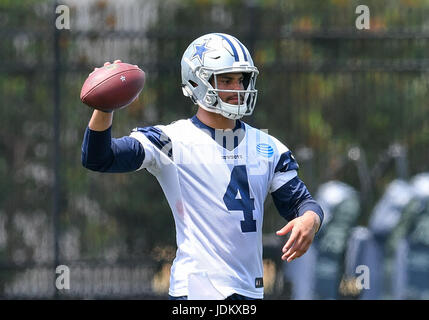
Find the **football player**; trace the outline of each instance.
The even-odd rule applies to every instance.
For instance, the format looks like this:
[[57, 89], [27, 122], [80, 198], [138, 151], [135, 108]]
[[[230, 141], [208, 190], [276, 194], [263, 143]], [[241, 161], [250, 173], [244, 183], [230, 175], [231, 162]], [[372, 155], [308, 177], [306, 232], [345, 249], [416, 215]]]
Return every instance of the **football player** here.
[[137, 171], [144, 168], [157, 178], [170, 205], [176, 228], [177, 252], [171, 271], [169, 294], [171, 299], [263, 299], [262, 224], [266, 196], [270, 193], [279, 212], [289, 222], [276, 234], [281, 236], [291, 233], [282, 250], [282, 259], [289, 262], [301, 256], [307, 251], [322, 223], [324, 214], [320, 206], [314, 201], [305, 185], [297, 175], [298, 165], [290, 150], [276, 138], [241, 121], [241, 117], [252, 115], [257, 99], [256, 80], [258, 71], [247, 48], [234, 36], [218, 33], [210, 33], [202, 36], [192, 42], [183, 54], [181, 65], [183, 94], [199, 107], [193, 117], [176, 121], [170, 124], [136, 128], [127, 136], [117, 139], [110, 137], [113, 114], [95, 110], [85, 132], [82, 148], [82, 164], [88, 169], [103, 172], [122, 172]]

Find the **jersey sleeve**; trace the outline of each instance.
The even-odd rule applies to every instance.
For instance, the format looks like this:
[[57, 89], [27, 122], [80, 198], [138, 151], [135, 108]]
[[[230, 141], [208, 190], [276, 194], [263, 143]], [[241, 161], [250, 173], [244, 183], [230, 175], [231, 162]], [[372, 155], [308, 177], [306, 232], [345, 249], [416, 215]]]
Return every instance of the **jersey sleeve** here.
[[148, 127], [140, 127], [136, 128], [131, 132], [130, 136], [140, 142], [140, 143], [145, 151], [145, 157], [138, 170], [143, 169], [143, 168], [148, 169], [151, 173], [155, 173], [159, 171], [163, 166], [172, 162], [173, 153], [172, 146], [172, 141], [165, 133], [162, 129], [162, 126], [152, 126]]
[[290, 221], [297, 217], [302, 215], [309, 210], [313, 211], [319, 216], [321, 224], [322, 223], [324, 215], [321, 207], [312, 197], [305, 184], [298, 176], [298, 172], [299, 166], [291, 151], [279, 141], [274, 138], [278, 153], [278, 159], [274, 169], [274, 175], [270, 187], [270, 191], [275, 205], [280, 215], [288, 221]]
[[81, 160], [84, 167], [90, 170], [94, 171], [114, 173], [120, 173], [134, 171], [138, 169], [144, 161], [145, 157], [145, 150], [137, 140], [127, 136], [116, 139], [111, 137], [111, 127], [103, 131], [94, 131], [87, 127], [84, 136], [82, 147]]

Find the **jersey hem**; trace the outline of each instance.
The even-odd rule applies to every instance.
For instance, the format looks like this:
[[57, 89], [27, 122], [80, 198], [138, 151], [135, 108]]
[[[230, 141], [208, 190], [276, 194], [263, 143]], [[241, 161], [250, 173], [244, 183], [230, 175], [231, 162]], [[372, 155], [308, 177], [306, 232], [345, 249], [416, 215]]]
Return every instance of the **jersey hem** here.
[[[245, 296], [250, 298], [257, 299], [263, 299], [264, 297], [264, 293], [256, 293], [240, 289], [227, 287], [229, 288], [224, 288], [220, 287], [222, 288], [216, 288], [221, 292], [228, 292], [227, 297], [226, 295], [225, 299], [229, 296], [233, 294], [237, 294]], [[187, 289], [186, 289], [175, 291], [169, 290], [168, 294], [173, 297], [175, 297], [188, 296], [188, 292]]]

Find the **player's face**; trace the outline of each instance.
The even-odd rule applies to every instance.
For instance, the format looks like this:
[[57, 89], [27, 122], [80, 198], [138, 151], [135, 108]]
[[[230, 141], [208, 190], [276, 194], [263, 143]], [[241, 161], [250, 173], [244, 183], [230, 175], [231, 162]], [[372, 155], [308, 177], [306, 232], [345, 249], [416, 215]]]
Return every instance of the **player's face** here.
[[[243, 80], [244, 78], [242, 73], [227, 73], [223, 74], [216, 75], [217, 83], [217, 89], [222, 90], [244, 90]], [[238, 104], [239, 100], [238, 98], [238, 94], [233, 92], [218, 92], [220, 99], [224, 102], [231, 104]], [[243, 103], [244, 96], [245, 95], [241, 94], [240, 99], [240, 103]], [[211, 83], [213, 87], [215, 87], [214, 83], [212, 83]], [[214, 80], [210, 81], [214, 82]]]

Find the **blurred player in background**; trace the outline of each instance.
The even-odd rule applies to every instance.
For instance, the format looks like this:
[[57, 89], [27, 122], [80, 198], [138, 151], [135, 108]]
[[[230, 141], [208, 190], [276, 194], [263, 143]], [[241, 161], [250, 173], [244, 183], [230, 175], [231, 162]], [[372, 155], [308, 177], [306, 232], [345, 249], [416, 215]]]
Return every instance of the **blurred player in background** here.
[[82, 147], [82, 163], [87, 169], [103, 172], [124, 172], [137, 171], [144, 168], [156, 177], [164, 192], [173, 213], [176, 229], [177, 251], [171, 271], [169, 295], [171, 299], [263, 299], [262, 230], [265, 197], [270, 193], [279, 212], [288, 222], [276, 235], [290, 235], [283, 248], [282, 259], [290, 261], [303, 255], [309, 247], [323, 220], [323, 211], [311, 196], [305, 185], [297, 175], [298, 165], [289, 149], [275, 138], [260, 130], [254, 128], [240, 120], [244, 116], [251, 115], [256, 104], [257, 92], [255, 86], [258, 72], [246, 47], [234, 37], [226, 34], [212, 33], [200, 37], [191, 43], [184, 53], [181, 63], [183, 93], [199, 107], [193, 118], [176, 121], [168, 125], [160, 125], [134, 129], [130, 135], [117, 139], [111, 137], [111, 130], [113, 114], [95, 110], [86, 129]]

